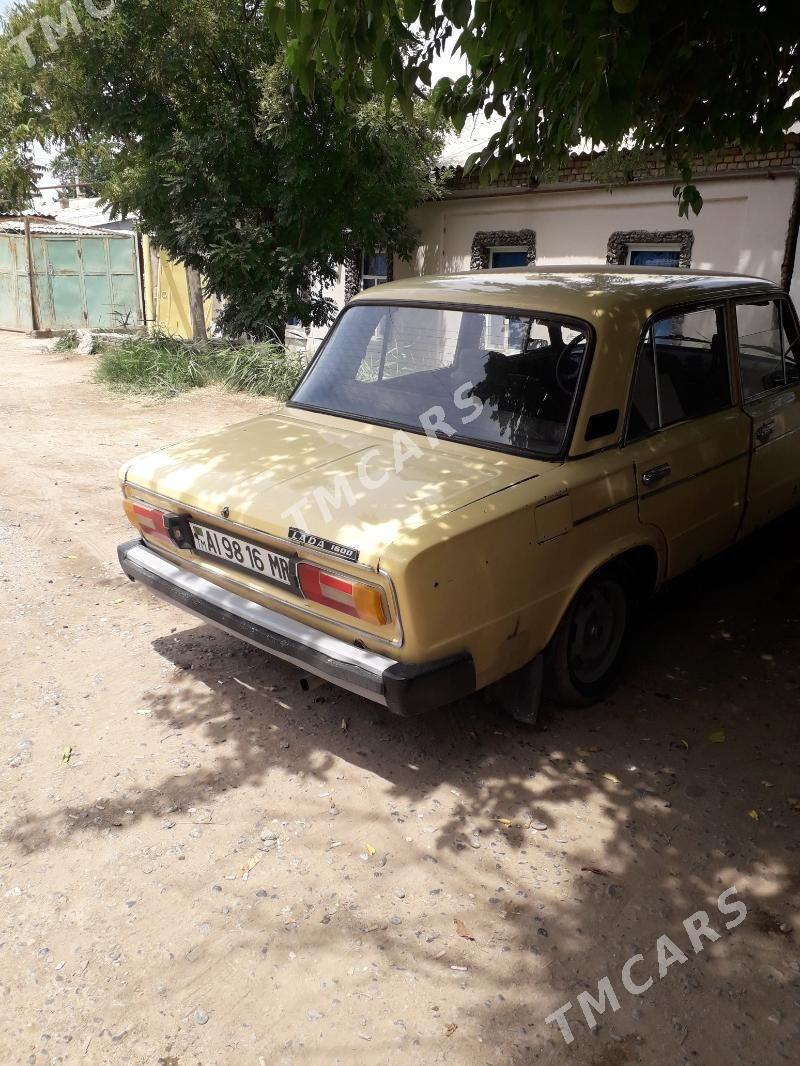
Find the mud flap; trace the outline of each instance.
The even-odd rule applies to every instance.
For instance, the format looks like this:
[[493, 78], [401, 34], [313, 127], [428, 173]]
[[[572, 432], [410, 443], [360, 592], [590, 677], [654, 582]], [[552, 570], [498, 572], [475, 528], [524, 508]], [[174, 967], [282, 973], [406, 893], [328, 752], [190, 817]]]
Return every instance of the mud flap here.
[[538, 718], [542, 694], [544, 674], [544, 656], [540, 654], [525, 666], [502, 679], [491, 687], [490, 699], [499, 703], [510, 716], [522, 724], [534, 725]]

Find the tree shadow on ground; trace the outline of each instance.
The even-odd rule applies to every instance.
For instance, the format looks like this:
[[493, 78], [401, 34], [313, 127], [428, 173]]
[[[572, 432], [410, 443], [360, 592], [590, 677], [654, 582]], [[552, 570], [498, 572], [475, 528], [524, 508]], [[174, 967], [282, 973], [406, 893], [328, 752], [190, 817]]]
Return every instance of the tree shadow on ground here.
[[[152, 792], [164, 809], [185, 810], [243, 785], [263, 786], [276, 768], [326, 787], [342, 766], [378, 775], [387, 807], [373, 810], [374, 825], [409, 823], [422, 811], [437, 824], [430, 853], [414, 845], [394, 866], [395, 877], [434, 856], [437, 871], [490, 915], [496, 933], [470, 955], [469, 974], [455, 976], [465, 987], [479, 975], [495, 985], [496, 994], [473, 1007], [491, 1063], [540, 1060], [615, 1063], [778, 1061], [789, 1058], [798, 993], [795, 936], [789, 917], [800, 907], [798, 874], [797, 753], [800, 676], [800, 516], [793, 515], [668, 587], [644, 613], [627, 680], [614, 697], [594, 709], [567, 712], [548, 705], [541, 730], [530, 731], [474, 698], [420, 719], [401, 719], [327, 686], [302, 695], [296, 671], [205, 626], [157, 639], [153, 646], [182, 673], [166, 693], [153, 694], [149, 707], [167, 734], [201, 732], [213, 755], [202, 766], [164, 778]], [[8, 831], [6, 842], [25, 853], [124, 824], [151, 814], [138, 793], [103, 797], [101, 817], [95, 804], [58, 811], [45, 819], [23, 818]], [[545, 1016], [586, 988], [596, 995], [597, 981], [608, 973], [622, 1004], [619, 1015], [604, 1014], [598, 1040], [577, 1025], [570, 1051]], [[328, 885], [311, 907], [331, 907], [335, 918], [308, 934], [318, 950], [336, 951], [344, 939], [364, 933], [361, 918], [337, 906]], [[695, 959], [681, 922], [702, 907], [723, 936]], [[743, 927], [726, 933], [715, 900], [733, 885], [751, 910]], [[645, 955], [637, 974], [656, 976], [655, 987], [639, 998], [627, 994], [618, 980], [621, 967], [634, 951]], [[657, 981], [654, 944], [666, 932], [690, 958]], [[389, 924], [372, 941], [388, 964], [407, 965], [407, 946]], [[454, 979], [448, 963], [421, 949], [414, 960], [420, 977], [445, 983]], [[508, 952], [513, 952], [515, 981], [508, 983]], [[708, 1018], [717, 1033], [709, 1045]]]

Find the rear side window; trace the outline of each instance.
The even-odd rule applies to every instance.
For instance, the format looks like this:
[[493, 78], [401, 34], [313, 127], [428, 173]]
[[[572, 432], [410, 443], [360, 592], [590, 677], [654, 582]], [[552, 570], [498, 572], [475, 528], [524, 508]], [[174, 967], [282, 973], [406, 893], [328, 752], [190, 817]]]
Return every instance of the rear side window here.
[[685, 420], [704, 416], [729, 405], [731, 401], [728, 354], [725, 336], [723, 308], [709, 308], [693, 311], [667, 312], [651, 322], [640, 351], [632, 395], [628, 435], [631, 440]]
[[748, 400], [785, 385], [795, 383], [800, 379], [798, 372], [797, 327], [791, 308], [784, 299], [739, 304], [736, 308], [743, 399]]

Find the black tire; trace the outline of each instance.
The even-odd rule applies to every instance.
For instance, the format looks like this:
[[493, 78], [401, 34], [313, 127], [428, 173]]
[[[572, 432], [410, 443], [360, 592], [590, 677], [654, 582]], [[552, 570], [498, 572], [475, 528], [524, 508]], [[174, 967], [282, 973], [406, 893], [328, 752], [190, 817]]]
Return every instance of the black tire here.
[[591, 576], [582, 587], [571, 603], [548, 649], [548, 675], [553, 696], [562, 704], [578, 707], [587, 706], [604, 698], [616, 685], [624, 662], [636, 599], [630, 575], [621, 565], [609, 565]]

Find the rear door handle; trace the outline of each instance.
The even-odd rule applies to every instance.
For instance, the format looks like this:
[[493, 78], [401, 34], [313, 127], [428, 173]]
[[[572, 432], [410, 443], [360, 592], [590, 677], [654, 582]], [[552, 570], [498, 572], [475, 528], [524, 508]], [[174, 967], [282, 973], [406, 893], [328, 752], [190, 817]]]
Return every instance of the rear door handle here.
[[670, 476], [672, 471], [670, 465], [666, 463], [647, 470], [642, 474], [641, 481], [646, 486], [650, 486]]
[[756, 431], [756, 438], [762, 443], [766, 443], [775, 431], [775, 419], [770, 419], [759, 426]]

